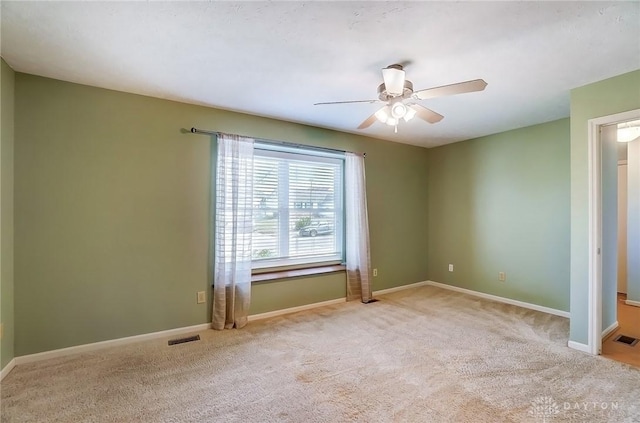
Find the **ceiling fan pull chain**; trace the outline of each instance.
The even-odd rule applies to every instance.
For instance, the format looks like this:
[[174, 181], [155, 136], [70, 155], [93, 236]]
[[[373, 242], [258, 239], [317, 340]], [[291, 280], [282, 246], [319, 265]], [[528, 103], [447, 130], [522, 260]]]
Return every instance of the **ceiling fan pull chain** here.
[[394, 127], [394, 133], [395, 133], [399, 132], [397, 130], [397, 123]]

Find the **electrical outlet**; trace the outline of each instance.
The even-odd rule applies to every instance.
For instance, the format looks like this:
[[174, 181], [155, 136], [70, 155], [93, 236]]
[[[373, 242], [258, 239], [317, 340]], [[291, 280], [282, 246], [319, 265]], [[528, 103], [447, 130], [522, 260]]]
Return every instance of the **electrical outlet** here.
[[454, 270], [453, 264], [449, 264], [448, 266], [448, 270], [449, 272], [453, 272]]
[[373, 276], [376, 277], [378, 276], [378, 270], [379, 269], [375, 268], [373, 270]]
[[506, 276], [505, 272], [499, 272], [498, 279], [500, 281], [504, 281], [502, 282], [506, 281]]
[[205, 291], [200, 291], [198, 292], [197, 293], [197, 302], [198, 304], [205, 303], [206, 299]]

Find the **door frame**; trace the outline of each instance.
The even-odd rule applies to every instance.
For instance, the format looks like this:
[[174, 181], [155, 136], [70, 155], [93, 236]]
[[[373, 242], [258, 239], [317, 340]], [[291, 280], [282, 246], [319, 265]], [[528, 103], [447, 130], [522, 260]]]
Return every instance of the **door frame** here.
[[602, 171], [601, 166], [602, 144], [599, 130], [602, 126], [640, 119], [640, 109], [629, 111], [596, 118], [588, 120], [588, 241], [589, 258], [588, 263], [588, 352], [594, 355], [600, 355], [602, 344], [602, 257], [601, 253], [602, 239], [602, 190], [601, 185]]

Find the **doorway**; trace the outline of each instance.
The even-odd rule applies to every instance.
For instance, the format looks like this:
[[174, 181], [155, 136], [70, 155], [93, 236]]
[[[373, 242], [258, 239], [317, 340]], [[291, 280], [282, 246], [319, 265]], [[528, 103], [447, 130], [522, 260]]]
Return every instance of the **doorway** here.
[[[629, 126], [629, 122], [640, 120], [640, 109], [628, 112], [589, 120], [588, 159], [589, 183], [589, 300], [588, 344], [589, 352], [595, 355], [603, 353], [603, 339], [607, 342], [605, 355], [609, 353], [609, 341], [618, 338], [627, 327], [620, 326], [619, 317], [626, 321], [626, 314], [619, 316], [618, 286], [619, 251], [625, 253], [619, 247], [618, 224], [618, 178], [619, 147], [617, 136], [619, 127]], [[633, 173], [629, 175], [636, 184], [640, 184], [640, 173], [636, 174], [640, 168], [640, 138], [635, 137], [634, 142]], [[629, 228], [634, 240], [640, 235], [640, 228]], [[640, 327], [633, 313], [630, 329]], [[629, 305], [633, 300], [623, 298], [622, 305], [635, 308]], [[640, 251], [627, 251], [627, 257], [635, 257]], [[640, 351], [640, 344], [637, 348], [621, 344], [620, 346]], [[634, 265], [628, 268], [634, 271], [639, 264], [635, 258]], [[632, 214], [640, 221], [640, 215], [635, 210]], [[632, 250], [636, 248], [633, 242], [628, 244]], [[637, 280], [637, 275], [632, 274], [633, 280]], [[633, 283], [640, 285], [640, 280]]]
[[[603, 200], [617, 201], [617, 279], [615, 284], [608, 284], [603, 281], [603, 301], [611, 301], [615, 321], [611, 324], [609, 332], [603, 332], [603, 336], [601, 353], [603, 357], [640, 367], [640, 346], [635, 347], [633, 339], [640, 339], [640, 307], [636, 307], [627, 303], [628, 297], [628, 230], [629, 218], [634, 219], [629, 213], [637, 213], [636, 208], [629, 210], [628, 158], [629, 146], [637, 137], [640, 141], [640, 119], [629, 122], [610, 125], [600, 131], [604, 148], [607, 143], [606, 136], [616, 138], [614, 144], [617, 156], [617, 195], [615, 200], [603, 192]], [[611, 293], [617, 297], [611, 299]], [[632, 165], [638, 166], [637, 160]], [[631, 189], [635, 185], [632, 180]], [[609, 288], [612, 292], [604, 292]]]

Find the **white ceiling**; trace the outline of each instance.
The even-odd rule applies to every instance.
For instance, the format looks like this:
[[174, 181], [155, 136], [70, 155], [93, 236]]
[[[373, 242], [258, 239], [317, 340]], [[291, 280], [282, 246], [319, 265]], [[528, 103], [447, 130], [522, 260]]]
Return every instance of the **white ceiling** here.
[[[2, 0], [1, 55], [14, 70], [94, 86], [237, 111], [430, 147], [569, 116], [569, 89], [640, 68], [640, 2], [146, 2], [14, 2]], [[354, 129], [380, 106], [372, 104], [313, 106], [315, 102], [375, 99], [383, 66], [407, 61], [406, 71], [416, 90], [483, 77], [489, 83], [485, 91], [419, 102], [445, 116], [443, 121], [432, 125], [418, 119], [400, 125], [396, 135], [391, 127], [378, 123], [363, 131]]]

